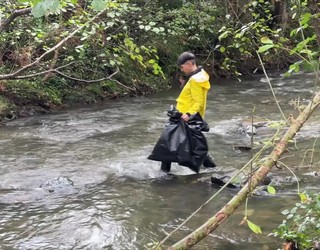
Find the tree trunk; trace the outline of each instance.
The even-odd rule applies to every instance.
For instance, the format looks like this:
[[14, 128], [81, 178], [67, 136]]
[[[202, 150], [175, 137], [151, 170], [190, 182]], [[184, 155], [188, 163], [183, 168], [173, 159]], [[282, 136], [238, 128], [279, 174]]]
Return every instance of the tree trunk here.
[[265, 177], [272, 168], [275, 165], [279, 158], [285, 151], [289, 142], [296, 134], [307, 120], [320, 103], [320, 91], [315, 96], [312, 101], [300, 114], [297, 119], [293, 120], [290, 127], [285, 134], [277, 144], [275, 148], [271, 153], [267, 159], [254, 174], [251, 179], [225, 206], [204, 224], [183, 239], [168, 248], [168, 250], [180, 250], [189, 249], [208, 235], [213, 231], [226, 219], [243, 203], [250, 194]]
[[239, 0], [227, 0], [227, 6], [228, 12], [231, 17], [236, 20], [238, 19], [238, 17], [240, 10]]
[[277, 25], [281, 26], [281, 28], [285, 29], [287, 26], [288, 19], [287, 8], [287, 0], [274, 0], [272, 1], [273, 7], [273, 11], [274, 19]]
[[313, 28], [314, 26], [315, 33], [317, 37], [317, 41], [319, 48], [320, 46], [320, 19], [319, 15], [320, 11], [320, 7], [318, 1], [319, 0], [308, 0], [308, 6], [310, 10], [311, 14], [313, 14], [315, 16], [312, 20]]

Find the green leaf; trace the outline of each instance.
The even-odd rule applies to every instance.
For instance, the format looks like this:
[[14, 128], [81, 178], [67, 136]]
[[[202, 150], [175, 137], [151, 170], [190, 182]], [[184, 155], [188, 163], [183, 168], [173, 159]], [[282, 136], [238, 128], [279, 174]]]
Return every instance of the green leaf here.
[[289, 73], [296, 72], [297, 74], [300, 70], [300, 68], [299, 64], [301, 63], [297, 62], [296, 63], [289, 66]]
[[145, 30], [148, 31], [152, 28], [150, 27], [152, 26], [148, 25], [146, 27], [145, 25]]
[[43, 1], [43, 3], [46, 9], [51, 12], [55, 12], [59, 10], [59, 0], [47, 0]]
[[107, 21], [107, 26], [110, 27], [112, 27], [115, 23], [113, 21], [109, 21], [108, 23]]
[[312, 51], [308, 49], [303, 49], [299, 52], [302, 53], [303, 55], [303, 53], [307, 54], [311, 56]]
[[153, 32], [158, 33], [160, 32], [160, 29], [156, 27], [155, 26], [152, 30]]
[[308, 23], [309, 21], [312, 17], [311, 13], [305, 13], [301, 16], [301, 20], [300, 23], [302, 26]]
[[44, 2], [39, 2], [39, 3], [35, 5], [32, 9], [31, 13], [34, 17], [39, 18], [45, 15], [46, 13], [46, 9], [43, 3]]
[[272, 186], [268, 185], [267, 189], [268, 193], [273, 194], [273, 195], [276, 194], [276, 189]]
[[271, 40], [267, 37], [262, 37], [261, 39], [261, 43], [266, 44], [273, 44], [273, 41]]
[[256, 234], [262, 234], [262, 232], [261, 228], [257, 225], [248, 220], [247, 221], [248, 225], [251, 230]]
[[217, 38], [220, 40], [225, 38], [229, 36], [228, 35], [232, 32], [228, 30], [224, 32]]
[[17, 2], [21, 3], [19, 2], [23, 3], [27, 3], [26, 2], [30, 3], [31, 2], [33, 6], [34, 6], [40, 2], [42, 1], [40, 0], [20, 0]]
[[303, 193], [299, 193], [300, 198], [302, 203], [305, 203], [308, 199], [307, 195]]
[[258, 52], [261, 53], [266, 51], [269, 50], [269, 49], [274, 47], [276, 45], [272, 44], [267, 44], [269, 45], [265, 45], [259, 48]]
[[225, 47], [223, 46], [220, 47], [220, 52], [223, 52], [221, 53], [225, 52]]
[[93, 0], [91, 4], [91, 5], [93, 9], [93, 10], [97, 11], [101, 11], [102, 10], [106, 7], [106, 3], [105, 0]]

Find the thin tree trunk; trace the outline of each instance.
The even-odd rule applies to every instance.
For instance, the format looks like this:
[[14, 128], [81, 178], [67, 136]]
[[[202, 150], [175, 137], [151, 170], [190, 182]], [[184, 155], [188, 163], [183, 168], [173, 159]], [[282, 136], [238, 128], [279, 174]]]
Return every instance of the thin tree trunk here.
[[[320, 13], [320, 7], [318, 1], [319, 0], [308, 0], [308, 6], [310, 10], [311, 13], [316, 16]], [[314, 26], [315, 33], [317, 37], [317, 41], [319, 48], [320, 46], [320, 18], [318, 17], [314, 17], [312, 20], [313, 28]]]
[[287, 26], [288, 19], [287, 8], [287, 0], [272, 0], [273, 8], [274, 19], [277, 25], [281, 26], [281, 28], [285, 29]]
[[240, 9], [239, 0], [227, 0], [228, 12], [229, 15], [236, 20], [238, 19], [238, 15], [240, 11]]
[[290, 127], [272, 152], [267, 159], [254, 174], [251, 179], [225, 206], [204, 224], [183, 239], [168, 248], [168, 250], [180, 250], [189, 249], [208, 235], [213, 231], [237, 209], [246, 199], [250, 194], [267, 175], [283, 153], [284, 153], [290, 141], [296, 134], [307, 120], [320, 103], [320, 92], [315, 95], [312, 101], [300, 114], [295, 120], [293, 120]]
[[[50, 66], [50, 69], [49, 70], [53, 71], [55, 67], [58, 60], [59, 52], [59, 47], [58, 49], [54, 51], [54, 54], [52, 62]], [[45, 82], [51, 77], [54, 75], [52, 72], [50, 72], [46, 74], [41, 81], [44, 82]]]

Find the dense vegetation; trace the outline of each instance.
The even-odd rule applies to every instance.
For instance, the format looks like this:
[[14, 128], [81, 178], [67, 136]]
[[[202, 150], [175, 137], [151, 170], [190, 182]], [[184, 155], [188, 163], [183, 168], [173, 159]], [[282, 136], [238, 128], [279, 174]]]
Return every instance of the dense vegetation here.
[[68, 104], [97, 102], [106, 98], [114, 98], [125, 95], [139, 95], [160, 90], [169, 86], [175, 78], [178, 71], [175, 65], [176, 58], [182, 51], [191, 50], [199, 57], [201, 62], [214, 77], [221, 76], [225, 77], [242, 75], [260, 71], [261, 67], [256, 54], [259, 47], [264, 46], [261, 51], [272, 48], [262, 55], [266, 68], [280, 70], [287, 69], [291, 64], [291, 70], [299, 70], [302, 55], [311, 63], [318, 55], [320, 42], [319, 19], [319, 4], [315, 1], [273, 1], [261, 0], [243, 1], [239, 0], [225, 1], [188, 1], [178, 0], [170, 1], [160, 0], [156, 1], [144, 0], [127, 1], [123, 0], [95, 0], [91, 1], [77, 0], [23, 0], [11, 1], [5, 0], [0, 2], [0, 116], [10, 118], [21, 115], [32, 107], [44, 111], [61, 107]]
[[[35, 112], [46, 112], [63, 106], [95, 102], [109, 98], [116, 98], [126, 95], [140, 95], [161, 90], [173, 84], [178, 76], [178, 69], [175, 64], [177, 56], [183, 51], [192, 50], [213, 77], [238, 77], [262, 72], [261, 60], [267, 69], [284, 71], [288, 74], [302, 70], [319, 71], [320, 25], [320, 3], [316, 0], [206, 0], [135, 0], [131, 1], [121, 0], [18, 0], [14, 1], [2, 0], [0, 7], [0, 120], [13, 118]], [[298, 203], [296, 207], [285, 212], [288, 217], [274, 234], [292, 242], [299, 241], [301, 249], [309, 249], [318, 238], [313, 236], [319, 231], [319, 223], [315, 218], [319, 217], [319, 196], [313, 196], [304, 203]], [[306, 210], [308, 217], [303, 216]]]

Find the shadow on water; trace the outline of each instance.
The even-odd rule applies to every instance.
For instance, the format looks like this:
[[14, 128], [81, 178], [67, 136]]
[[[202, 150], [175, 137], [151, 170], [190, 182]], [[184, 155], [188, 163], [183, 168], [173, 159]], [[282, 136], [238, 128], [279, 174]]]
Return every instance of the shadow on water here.
[[[167, 119], [166, 110], [175, 100], [180, 90], [176, 89], [144, 97], [124, 99], [84, 108], [67, 110], [54, 114], [15, 120], [0, 128], [0, 220], [0, 249], [145, 249], [148, 243], [161, 240], [179, 225], [219, 189], [210, 183], [211, 172], [231, 176], [251, 158], [251, 152], [236, 150], [234, 145], [250, 145], [250, 138], [238, 132], [243, 120], [251, 117], [254, 108], [254, 116], [269, 120], [275, 120], [281, 117], [264, 78], [259, 77], [239, 83], [234, 81], [216, 81], [209, 93], [206, 119], [212, 129], [206, 135], [211, 153], [219, 167], [213, 170], [203, 169], [197, 176], [189, 169], [173, 164], [172, 175], [166, 175], [159, 170], [159, 162], [148, 161], [147, 158], [160, 135]], [[242, 207], [216, 231], [193, 249], [218, 249], [222, 250], [243, 249], [251, 250], [264, 249], [275, 249], [276, 239], [267, 236], [283, 219], [280, 212], [297, 201], [296, 181], [287, 170], [274, 168], [272, 172], [273, 184], [278, 192], [276, 196], [254, 196], [249, 200], [250, 220], [262, 226], [263, 236], [253, 235], [246, 225], [239, 225], [244, 215]], [[301, 188], [318, 191], [319, 176], [311, 174], [319, 171], [320, 159], [320, 141], [316, 141], [320, 134], [318, 123], [320, 115], [318, 110], [297, 135], [295, 142], [281, 160], [293, 170], [299, 178]], [[299, 97], [303, 104], [310, 98], [313, 85], [313, 75], [298, 75], [293, 78], [284, 79], [278, 76], [272, 78], [273, 85], [285, 114], [289, 115], [293, 109], [291, 101]], [[167, 245], [174, 243], [187, 235], [216, 213], [237, 191], [226, 189], [169, 239]], [[62, 188], [50, 192], [39, 187], [46, 181], [62, 175], [72, 180], [74, 186], [66, 189]], [[257, 152], [265, 139], [273, 133], [274, 129], [259, 130], [255, 138], [253, 152]]]

